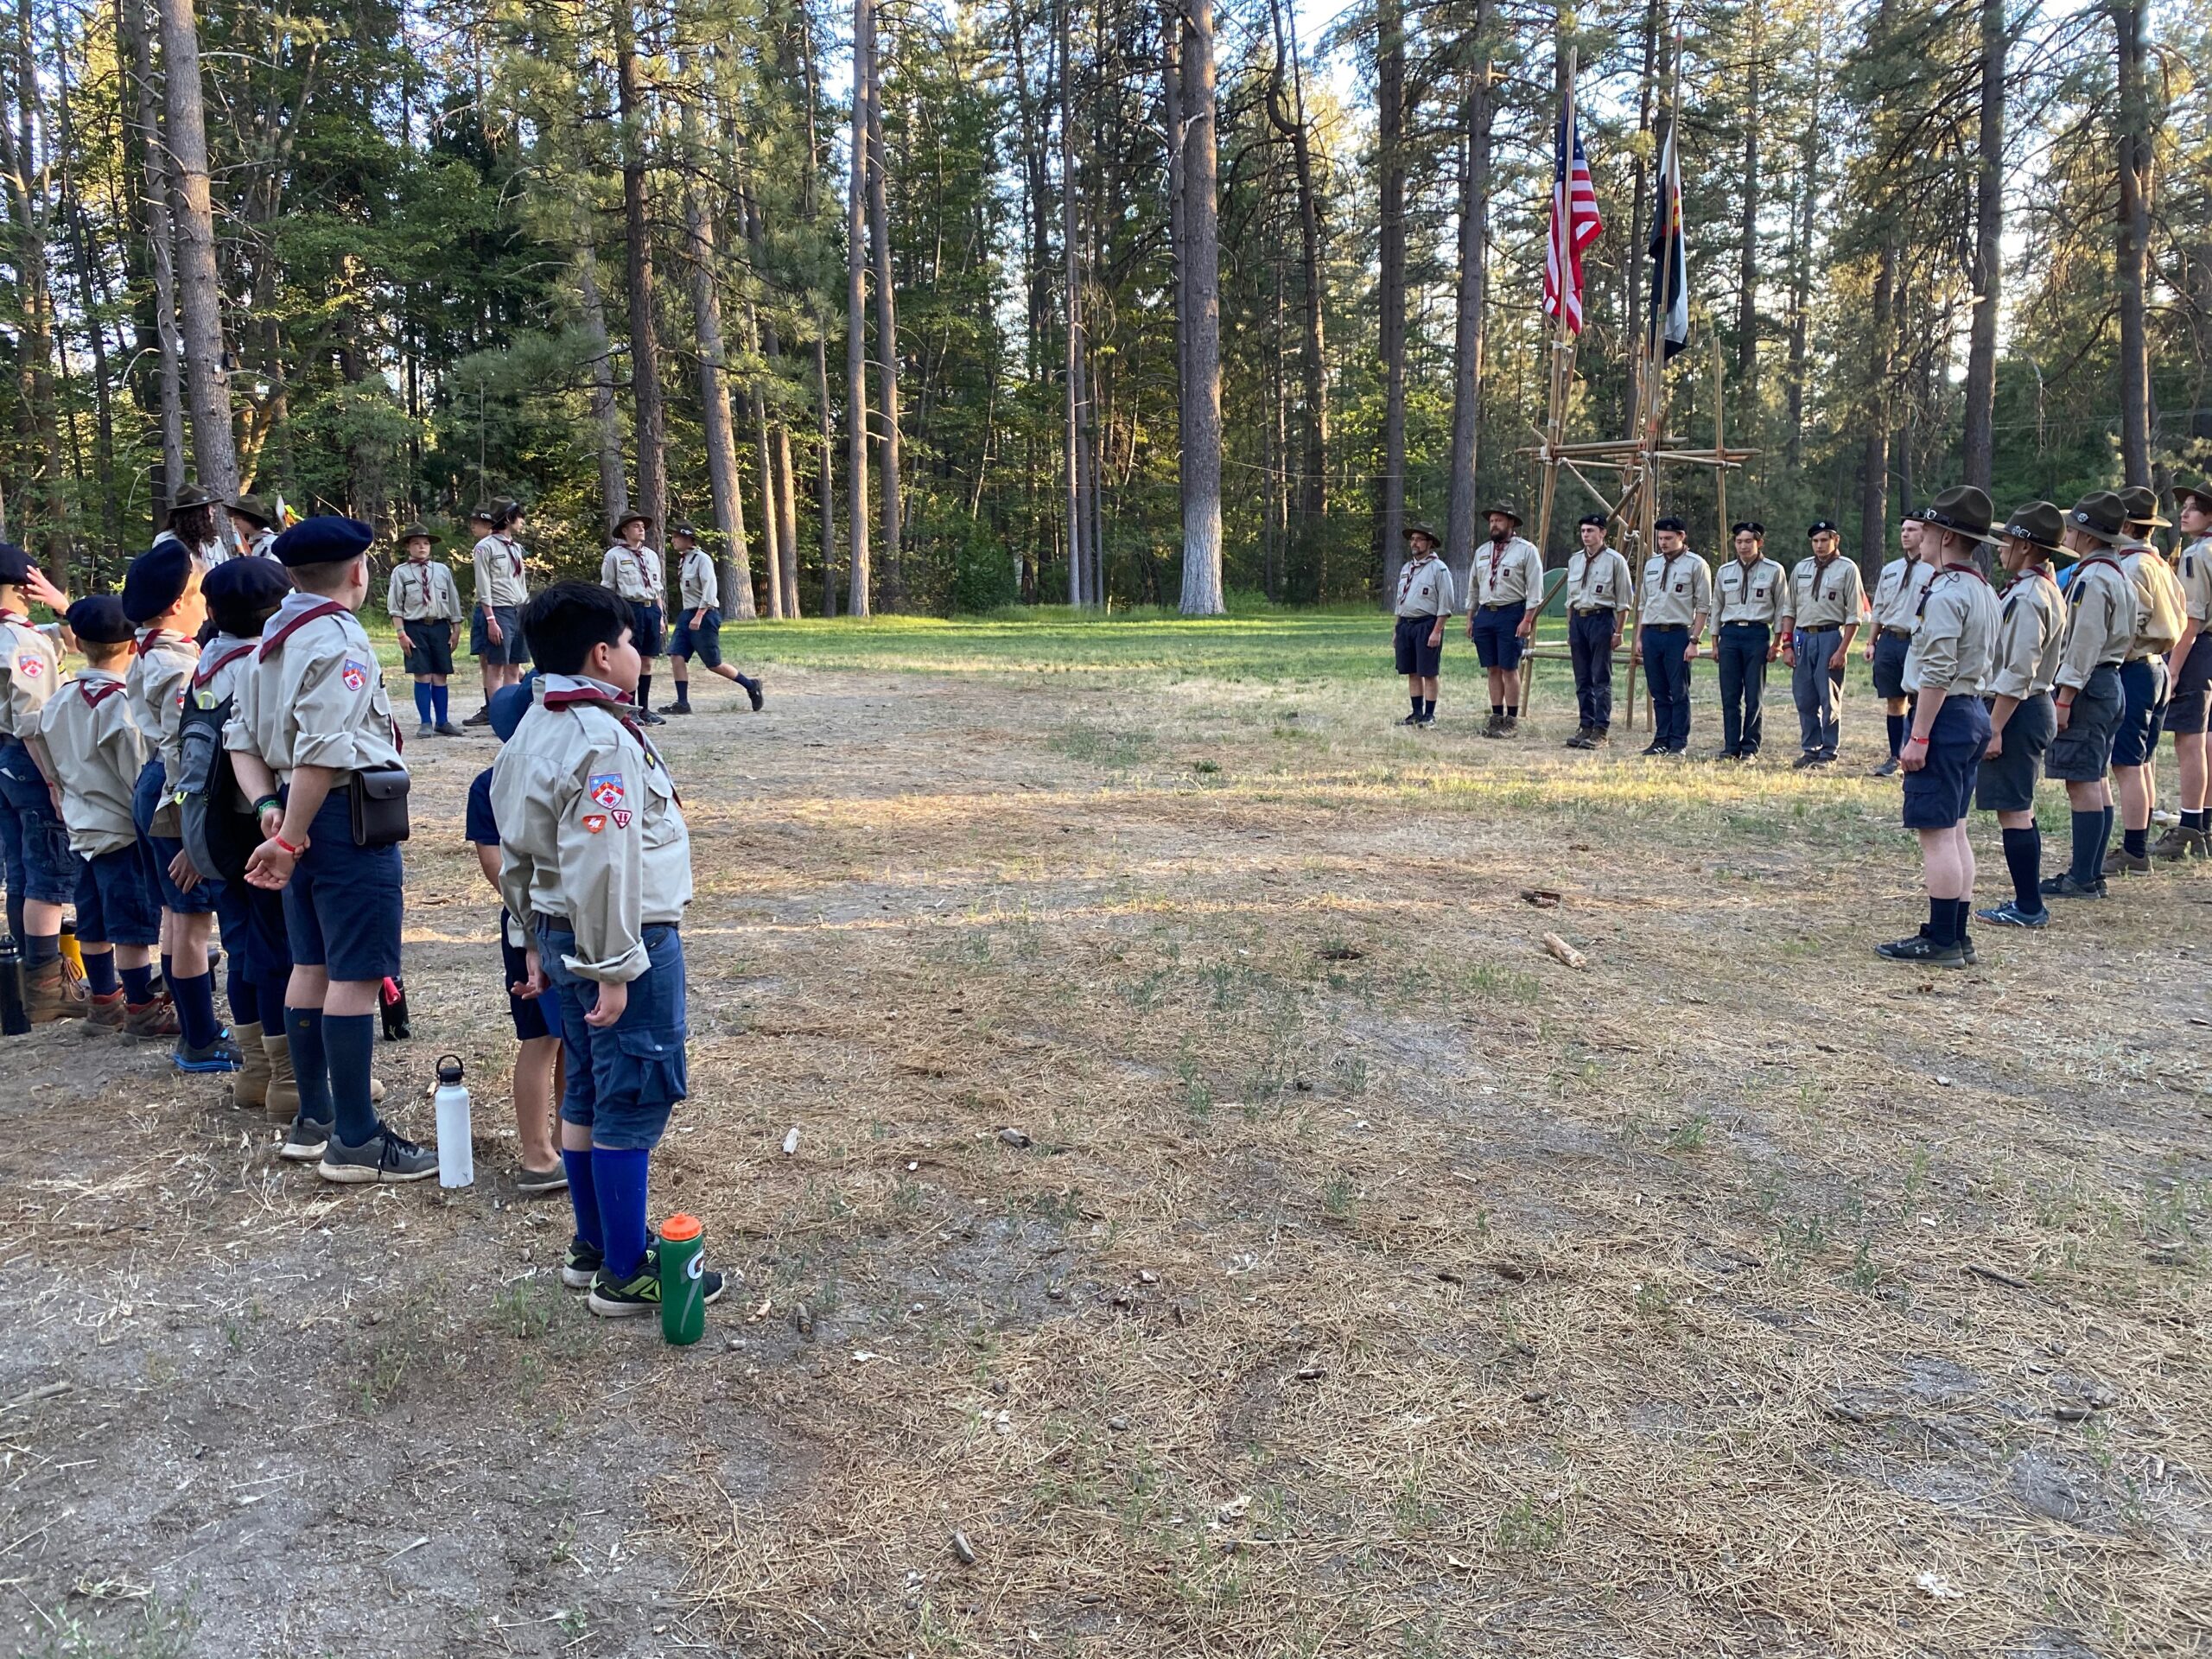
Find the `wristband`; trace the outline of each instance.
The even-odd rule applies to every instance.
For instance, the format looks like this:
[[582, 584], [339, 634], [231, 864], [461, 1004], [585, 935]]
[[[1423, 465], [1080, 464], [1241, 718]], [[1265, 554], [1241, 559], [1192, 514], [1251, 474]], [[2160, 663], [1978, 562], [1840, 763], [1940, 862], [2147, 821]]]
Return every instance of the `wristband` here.
[[1916, 744], [1926, 747], [1929, 741], [1928, 737], [1920, 735], [1910, 735], [1905, 740], [1908, 744]]
[[254, 803], [253, 810], [257, 817], [272, 808], [281, 811], [283, 802], [277, 797], [273, 795], [263, 798]]
[[302, 855], [305, 848], [293, 845], [283, 839], [281, 832], [270, 837], [271, 841], [288, 855], [296, 860]]

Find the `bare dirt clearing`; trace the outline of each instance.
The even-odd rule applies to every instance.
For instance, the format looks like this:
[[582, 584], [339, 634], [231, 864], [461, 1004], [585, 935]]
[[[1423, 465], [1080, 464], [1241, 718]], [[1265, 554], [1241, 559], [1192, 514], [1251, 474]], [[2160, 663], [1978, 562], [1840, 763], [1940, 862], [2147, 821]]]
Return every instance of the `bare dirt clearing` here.
[[[1979, 934], [1980, 968], [1930, 982], [1872, 958], [1868, 945], [1916, 921], [1914, 865], [1885, 784], [1559, 753], [1550, 737], [1484, 744], [1465, 723], [1402, 734], [1387, 682], [1296, 687], [1098, 673], [954, 677], [784, 671], [760, 717], [723, 698], [663, 732], [695, 829], [700, 893], [689, 922], [694, 1089], [657, 1163], [655, 1206], [703, 1215], [712, 1261], [743, 1274], [696, 1350], [590, 1318], [554, 1274], [567, 1207], [514, 1199], [492, 900], [459, 837], [462, 792], [491, 743], [423, 744], [410, 872], [412, 1042], [378, 1050], [408, 1126], [441, 1048], [463, 1054], [477, 1097], [479, 1186], [346, 1195], [273, 1160], [274, 1132], [143, 1047], [77, 1030], [0, 1049], [6, 1341], [0, 1343], [0, 1626], [28, 1653], [759, 1655], [2126, 1654], [2197, 1651], [2212, 1635], [2212, 1431], [2207, 1424], [2205, 877], [2141, 880], [2035, 938]], [[1545, 954], [1548, 930], [1589, 956], [1580, 973]]]

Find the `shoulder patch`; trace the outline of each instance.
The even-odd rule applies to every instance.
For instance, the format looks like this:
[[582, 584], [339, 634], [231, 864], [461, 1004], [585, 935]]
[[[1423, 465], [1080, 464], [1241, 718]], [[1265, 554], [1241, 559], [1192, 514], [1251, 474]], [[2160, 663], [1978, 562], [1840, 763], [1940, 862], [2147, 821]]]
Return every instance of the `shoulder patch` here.
[[595, 774], [588, 780], [588, 792], [591, 799], [600, 806], [609, 810], [622, 805], [626, 801], [626, 785], [623, 775], [619, 773]]
[[44, 661], [37, 655], [29, 652], [22, 652], [18, 654], [15, 668], [28, 679], [35, 680], [42, 677], [45, 671]]
[[344, 660], [340, 674], [341, 681], [348, 690], [359, 691], [366, 682], [369, 675], [369, 665], [350, 657]]
[[617, 829], [626, 829], [632, 821], [632, 812], [626, 809], [618, 809], [612, 811], [611, 816]]

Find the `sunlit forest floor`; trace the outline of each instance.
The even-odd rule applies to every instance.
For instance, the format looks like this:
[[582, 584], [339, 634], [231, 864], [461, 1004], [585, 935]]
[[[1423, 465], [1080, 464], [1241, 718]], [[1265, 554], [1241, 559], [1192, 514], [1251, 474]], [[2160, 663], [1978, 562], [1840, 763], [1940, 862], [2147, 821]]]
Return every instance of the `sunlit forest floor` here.
[[[105, 1033], [50, 1031], [0, 1046], [0, 1197], [9, 1333], [0, 1344], [0, 1629], [29, 1654], [1391, 1656], [2183, 1654], [2212, 1638], [2212, 1447], [2204, 1334], [2212, 1196], [2203, 938], [2212, 873], [2137, 880], [2034, 937], [1978, 930], [1979, 968], [1930, 979], [1870, 953], [1924, 916], [1893, 785], [1866, 779], [1882, 725], [1856, 670], [1841, 768], [1794, 774], [1795, 719], [1777, 673], [1766, 757], [1751, 769], [1570, 753], [1563, 667], [1548, 664], [1522, 738], [1484, 742], [1471, 653], [1447, 648], [1442, 725], [1407, 733], [1381, 619], [1273, 614], [1228, 621], [804, 624], [730, 630], [733, 659], [766, 664], [766, 713], [717, 683], [663, 735], [693, 825], [699, 894], [688, 919], [693, 1090], [657, 1160], [654, 1209], [703, 1216], [712, 1262], [741, 1278], [692, 1350], [590, 1315], [556, 1275], [567, 1205], [517, 1198], [493, 899], [461, 838], [461, 798], [491, 740], [419, 743], [408, 941], [414, 1039], [378, 1052], [402, 1122], [427, 1135], [432, 1059], [457, 1051], [476, 1094], [478, 1186], [342, 1192], [274, 1160], [275, 1128]], [[1694, 754], [1718, 744], [1711, 664], [1699, 666]]]

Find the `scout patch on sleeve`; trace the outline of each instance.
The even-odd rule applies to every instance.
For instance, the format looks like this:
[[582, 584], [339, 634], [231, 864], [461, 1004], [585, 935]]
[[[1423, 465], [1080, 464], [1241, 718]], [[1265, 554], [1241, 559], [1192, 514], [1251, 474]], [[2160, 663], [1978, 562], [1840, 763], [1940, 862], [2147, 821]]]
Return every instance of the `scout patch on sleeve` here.
[[625, 809], [612, 810], [611, 815], [617, 829], [626, 829], [632, 821], [632, 814], [631, 810]]
[[44, 671], [44, 664], [41, 659], [35, 654], [27, 652], [19, 653], [16, 664], [16, 670], [28, 679], [35, 680], [41, 677]]
[[587, 813], [582, 817], [582, 823], [587, 833], [595, 835], [601, 833], [605, 827], [607, 820], [604, 815], [594, 813]]
[[368, 664], [347, 657], [344, 661], [340, 676], [342, 683], [349, 691], [359, 691], [367, 681], [369, 671]]
[[623, 805], [626, 799], [626, 779], [620, 773], [592, 775], [588, 781], [588, 792], [591, 799], [602, 808], [611, 810]]

